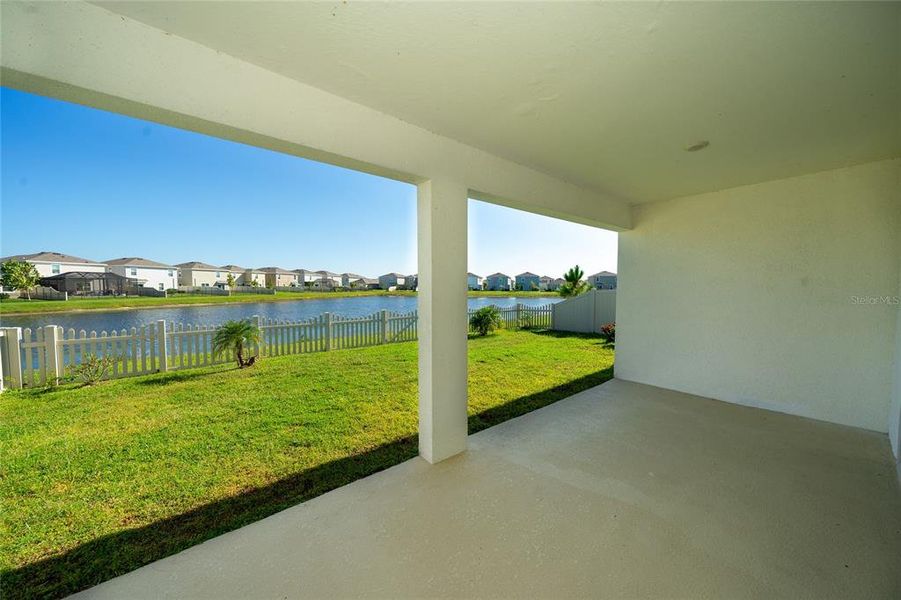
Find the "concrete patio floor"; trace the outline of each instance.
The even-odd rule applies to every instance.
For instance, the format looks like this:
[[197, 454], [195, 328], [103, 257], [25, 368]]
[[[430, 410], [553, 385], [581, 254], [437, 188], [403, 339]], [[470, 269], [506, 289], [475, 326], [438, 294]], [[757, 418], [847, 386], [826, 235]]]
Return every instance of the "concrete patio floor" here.
[[470, 451], [432, 467], [417, 458], [81, 593], [86, 598], [517, 597], [865, 598], [901, 598], [901, 494], [886, 435], [720, 402], [643, 385], [616, 380], [470, 437]]

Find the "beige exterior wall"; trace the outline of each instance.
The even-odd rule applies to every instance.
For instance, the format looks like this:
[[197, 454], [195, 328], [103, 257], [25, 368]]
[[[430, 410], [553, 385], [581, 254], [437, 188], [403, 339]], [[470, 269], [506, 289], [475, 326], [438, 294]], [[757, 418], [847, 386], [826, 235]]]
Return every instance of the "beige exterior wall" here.
[[296, 274], [272, 273], [265, 273], [265, 286], [285, 287], [289, 287], [297, 284], [298, 278]]
[[636, 207], [634, 231], [620, 233], [616, 376], [745, 405], [756, 406], [884, 432], [888, 431], [891, 396], [900, 394], [892, 377], [898, 344], [898, 307], [872, 298], [890, 298], [898, 294], [901, 253], [901, 160], [894, 159]]
[[249, 270], [242, 273], [234, 273], [235, 276], [239, 285], [252, 285], [252, 281], [256, 281], [260, 287], [265, 287], [266, 283], [265, 273]]
[[224, 270], [219, 271], [219, 278], [216, 277], [216, 271], [211, 271], [181, 267], [179, 281], [181, 286], [194, 286], [201, 287], [205, 285], [213, 286], [218, 282], [224, 282], [227, 276], [228, 271]]

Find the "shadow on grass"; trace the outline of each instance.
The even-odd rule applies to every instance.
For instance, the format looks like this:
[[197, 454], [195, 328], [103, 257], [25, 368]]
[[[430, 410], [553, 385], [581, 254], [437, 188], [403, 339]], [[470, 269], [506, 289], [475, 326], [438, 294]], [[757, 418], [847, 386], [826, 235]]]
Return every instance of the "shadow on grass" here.
[[536, 335], [557, 338], [573, 338], [592, 341], [596, 344], [608, 349], [615, 350], [615, 344], [607, 341], [599, 333], [588, 333], [561, 331], [545, 329], [533, 329], [531, 330], [523, 330]]
[[4, 572], [0, 578], [0, 598], [59, 598], [105, 581], [209, 539], [253, 522], [416, 456], [418, 451], [417, 436], [409, 436], [360, 454], [333, 461], [287, 477], [264, 487], [253, 489], [239, 495], [215, 501], [184, 513], [137, 528], [114, 533], [90, 541], [59, 555]]
[[469, 435], [478, 432], [503, 422], [551, 404], [582, 391], [601, 384], [613, 378], [613, 367], [611, 366], [588, 375], [542, 391], [518, 398], [504, 404], [487, 409], [477, 414], [469, 416], [468, 425]]
[[[232, 365], [231, 368], [225, 368], [208, 371], [197, 371], [199, 370], [169, 372], [151, 377], [144, 378], [136, 382], [137, 385], [146, 386], [159, 386], [205, 378], [225, 372], [238, 370], [237, 365]], [[228, 365], [221, 365], [225, 367]]]
[[[330, 462], [290, 476], [263, 487], [250, 490], [239, 495], [215, 501], [182, 514], [137, 528], [106, 535], [49, 558], [4, 572], [0, 578], [0, 598], [59, 598], [87, 588], [227, 532], [251, 523], [361, 478], [393, 466], [416, 456], [418, 452], [417, 435], [402, 438], [363, 453]], [[468, 432], [474, 433], [545, 406], [611, 379], [614, 371], [611, 367], [564, 384], [519, 398], [469, 417]], [[181, 375], [174, 372], [161, 383], [166, 383]]]

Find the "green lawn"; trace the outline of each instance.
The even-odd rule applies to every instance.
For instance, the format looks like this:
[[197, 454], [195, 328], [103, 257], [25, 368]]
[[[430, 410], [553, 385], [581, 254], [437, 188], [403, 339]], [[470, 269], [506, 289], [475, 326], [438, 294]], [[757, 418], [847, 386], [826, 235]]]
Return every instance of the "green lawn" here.
[[[90, 387], [5, 392], [0, 398], [0, 443], [2, 450], [3, 531], [0, 546], [2, 597], [57, 597], [82, 589], [417, 455], [417, 347], [414, 342], [367, 348], [266, 359], [249, 370], [225, 366], [113, 381]], [[503, 332], [469, 341], [470, 431], [477, 431], [553, 402], [612, 378], [613, 351], [593, 336], [544, 332]]]
[[[6, 315], [48, 313], [94, 310], [111, 310], [134, 309], [181, 305], [231, 303], [270, 302], [348, 297], [392, 295], [416, 295], [414, 291], [398, 291], [369, 290], [350, 292], [278, 292], [274, 295], [264, 294], [237, 294], [233, 296], [218, 296], [179, 294], [168, 297], [119, 297], [75, 298], [65, 301], [10, 299], [0, 300], [0, 314]], [[470, 291], [469, 297], [550, 297], [557, 296], [556, 292], [516, 292]]]

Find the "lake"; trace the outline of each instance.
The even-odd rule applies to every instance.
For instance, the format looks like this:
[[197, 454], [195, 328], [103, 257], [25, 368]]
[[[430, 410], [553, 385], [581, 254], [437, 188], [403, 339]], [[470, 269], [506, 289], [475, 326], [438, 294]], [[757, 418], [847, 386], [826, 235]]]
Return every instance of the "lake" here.
[[[327, 312], [346, 317], [362, 317], [384, 310], [399, 313], [411, 312], [417, 309], [417, 298], [410, 296], [366, 296], [359, 297], [312, 299], [307, 300], [186, 306], [106, 311], [89, 311], [59, 314], [0, 316], [1, 326], [12, 327], [34, 328], [52, 324], [61, 326], [65, 329], [104, 331], [118, 330], [150, 324], [162, 319], [170, 323], [217, 325], [225, 321], [247, 318], [256, 315], [269, 319], [290, 321], [307, 320]], [[492, 304], [502, 308], [514, 306], [518, 303], [528, 306], [541, 306], [560, 302], [560, 297], [478, 297], [468, 299], [469, 309], [478, 308]]]

